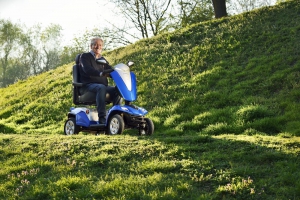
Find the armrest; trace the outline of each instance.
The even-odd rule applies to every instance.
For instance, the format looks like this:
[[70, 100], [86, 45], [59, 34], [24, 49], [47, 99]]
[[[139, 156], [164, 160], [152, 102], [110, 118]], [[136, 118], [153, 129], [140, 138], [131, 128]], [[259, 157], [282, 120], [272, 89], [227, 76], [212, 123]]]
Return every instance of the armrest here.
[[80, 87], [82, 87], [84, 84], [83, 83], [73, 82], [72, 81], [73, 86]]

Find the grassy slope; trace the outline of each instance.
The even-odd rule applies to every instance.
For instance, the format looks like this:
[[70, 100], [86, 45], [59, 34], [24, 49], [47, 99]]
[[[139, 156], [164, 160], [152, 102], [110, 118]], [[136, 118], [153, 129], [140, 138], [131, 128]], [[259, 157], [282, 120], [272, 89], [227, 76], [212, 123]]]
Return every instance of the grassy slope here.
[[[300, 136], [300, 126], [298, 114], [300, 107], [298, 106], [300, 97], [299, 82], [299, 75], [300, 63], [299, 58], [300, 50], [299, 46], [300, 42], [299, 1], [295, 1], [291, 3], [269, 8], [262, 9], [222, 20], [218, 20], [192, 26], [188, 28], [137, 43], [121, 54], [138, 61], [138, 78], [141, 84], [139, 89], [142, 105], [152, 108], [151, 116], [155, 119], [156, 125], [164, 130], [176, 129], [180, 132], [193, 131], [203, 131], [213, 134], [228, 132], [239, 134], [243, 132], [249, 133], [258, 131], [270, 134], [282, 132], [289, 132]], [[118, 53], [110, 55], [113, 57], [119, 54]]]
[[[107, 56], [112, 63], [125, 62], [130, 59], [136, 62], [135, 70], [139, 84], [139, 98], [136, 104], [144, 107], [150, 111], [150, 115], [156, 126], [157, 133], [168, 133], [202, 132], [212, 134], [227, 132], [238, 134], [244, 133], [249, 134], [264, 133], [269, 134], [288, 133], [294, 135], [300, 135], [300, 126], [298, 114], [300, 110], [299, 104], [300, 94], [299, 86], [300, 52], [300, 11], [299, 0], [272, 7], [268, 7], [228, 18], [194, 25], [188, 28], [138, 42], [132, 45], [108, 53]], [[12, 85], [8, 88], [0, 89], [0, 132], [13, 133], [58, 133], [62, 133], [63, 125], [66, 113], [72, 104], [71, 93], [71, 64], [49, 72]]]
[[71, 69], [70, 65], [68, 66], [63, 66], [57, 69], [28, 79], [24, 81], [20, 81], [17, 83], [6, 88], [0, 90], [1, 98], [0, 119], [0, 132], [5, 133], [61, 133], [62, 131], [63, 117], [64, 119], [72, 102]]

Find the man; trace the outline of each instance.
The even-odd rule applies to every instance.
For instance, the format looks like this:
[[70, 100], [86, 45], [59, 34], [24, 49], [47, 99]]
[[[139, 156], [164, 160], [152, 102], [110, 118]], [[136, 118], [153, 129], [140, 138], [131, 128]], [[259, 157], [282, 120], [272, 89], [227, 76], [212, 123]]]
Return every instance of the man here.
[[[103, 47], [104, 43], [102, 39], [98, 37], [94, 37], [91, 41], [90, 45], [91, 51], [87, 53], [82, 53], [80, 61], [82, 67], [80, 71], [80, 80], [84, 85], [81, 90], [84, 94], [87, 90], [96, 94], [96, 102], [99, 120], [99, 124], [106, 124], [106, 114], [105, 107], [106, 93], [109, 93], [110, 97], [113, 102], [113, 105], [119, 104], [120, 100], [120, 96], [119, 96], [115, 87], [108, 86], [108, 80], [109, 74], [105, 74], [105, 70], [112, 69], [109, 65], [107, 61], [103, 58], [101, 54]], [[102, 64], [96, 61], [98, 59], [104, 59], [108, 64]]]

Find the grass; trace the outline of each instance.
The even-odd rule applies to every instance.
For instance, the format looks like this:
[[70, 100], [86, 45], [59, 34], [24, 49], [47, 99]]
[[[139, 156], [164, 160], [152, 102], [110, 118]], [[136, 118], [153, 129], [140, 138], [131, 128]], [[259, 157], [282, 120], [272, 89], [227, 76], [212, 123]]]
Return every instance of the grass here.
[[69, 137], [57, 135], [12, 135], [0, 134], [1, 151], [0, 190], [0, 199], [273, 199], [296, 199], [300, 197], [299, 148], [300, 141], [299, 137], [281, 137], [254, 135], [253, 136], [224, 134], [218, 136], [196, 135], [187, 135], [175, 137], [169, 136], [137, 137], [131, 134], [111, 137], [104, 136], [80, 135]]
[[63, 126], [72, 103], [71, 71], [73, 63], [0, 89], [0, 199], [271, 199], [300, 199], [299, 148], [300, 125], [299, 116], [300, 25], [300, 0], [293, 0], [270, 7], [263, 8], [231, 17], [194, 24], [187, 28], [163, 34], [104, 54], [112, 64], [132, 60], [136, 63], [131, 69], [136, 73], [138, 84], [138, 100], [134, 103], [150, 111], [148, 117], [152, 119], [155, 125], [154, 135], [150, 137], [139, 137], [133, 130], [126, 130], [123, 135], [113, 137], [81, 133], [72, 137], [63, 136]]

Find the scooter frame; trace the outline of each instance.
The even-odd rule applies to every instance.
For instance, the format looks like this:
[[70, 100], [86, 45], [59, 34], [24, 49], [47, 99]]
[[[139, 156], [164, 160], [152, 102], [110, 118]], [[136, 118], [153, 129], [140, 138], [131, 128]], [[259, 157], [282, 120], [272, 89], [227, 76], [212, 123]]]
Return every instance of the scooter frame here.
[[[152, 135], [154, 131], [154, 125], [151, 119], [144, 117], [149, 112], [141, 107], [136, 106], [131, 103], [136, 99], [136, 88], [132, 88], [133, 92], [120, 92], [122, 97], [126, 99], [124, 105], [115, 105], [108, 109], [106, 117], [106, 124], [98, 124], [98, 114], [95, 108], [89, 107], [71, 107], [67, 115], [68, 118], [65, 123], [64, 128], [64, 134], [69, 135], [77, 134], [80, 132], [91, 132], [97, 134], [104, 132], [104, 133], [109, 135], [122, 134], [125, 128], [135, 128], [139, 130], [139, 135]], [[111, 75], [117, 83], [121, 89], [126, 87], [126, 80], [125, 83], [119, 80], [119, 76], [117, 72], [112, 72]], [[135, 77], [134, 73], [130, 72], [132, 81], [135, 81]], [[123, 64], [119, 64], [115, 67], [116, 69], [126, 66]]]

